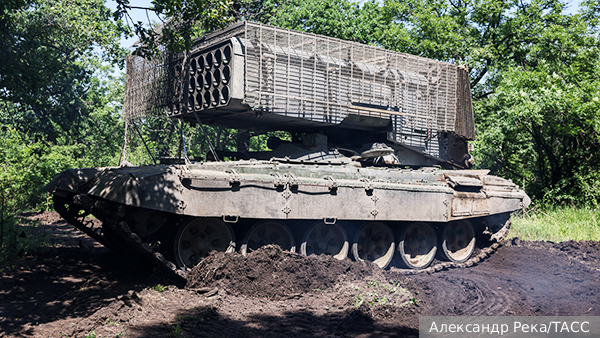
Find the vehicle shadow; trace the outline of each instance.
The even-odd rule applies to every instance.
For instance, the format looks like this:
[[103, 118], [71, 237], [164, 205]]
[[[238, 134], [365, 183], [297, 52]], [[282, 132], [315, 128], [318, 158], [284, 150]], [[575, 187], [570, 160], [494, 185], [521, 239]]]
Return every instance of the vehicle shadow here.
[[35, 255], [28, 255], [17, 260], [4, 270], [0, 282], [0, 336], [20, 337], [31, 334], [31, 327], [52, 322], [69, 317], [84, 318], [98, 309], [110, 303], [129, 290], [138, 291], [160, 283], [167, 284], [180, 284], [173, 275], [158, 269], [137, 257], [120, 255], [103, 247], [77, 247], [65, 246], [41, 248]]

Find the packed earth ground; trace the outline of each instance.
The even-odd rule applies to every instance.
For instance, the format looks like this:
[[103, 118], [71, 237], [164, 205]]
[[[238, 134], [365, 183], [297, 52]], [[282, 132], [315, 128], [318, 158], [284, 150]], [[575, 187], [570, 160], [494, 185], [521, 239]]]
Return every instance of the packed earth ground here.
[[430, 274], [405, 275], [395, 268], [383, 271], [372, 264], [338, 260], [323, 256], [306, 257], [282, 251], [277, 246], [268, 246], [245, 257], [238, 254], [213, 253], [192, 271], [186, 282], [133, 257], [113, 252], [101, 246], [65, 222], [54, 212], [22, 214], [29, 236], [43, 236], [45, 245], [35, 253], [26, 253], [3, 271], [0, 280], [0, 337], [311, 337], [418, 337], [418, 316], [429, 315], [547, 316], [553, 315], [600, 316], [600, 243], [591, 241], [530, 242], [512, 238], [486, 259], [469, 268], [444, 270]]

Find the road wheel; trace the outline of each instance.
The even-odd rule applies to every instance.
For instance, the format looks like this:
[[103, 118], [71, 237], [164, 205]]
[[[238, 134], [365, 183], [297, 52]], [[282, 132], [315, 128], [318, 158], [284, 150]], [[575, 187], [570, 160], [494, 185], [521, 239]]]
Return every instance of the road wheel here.
[[386, 223], [378, 222], [370, 222], [363, 225], [356, 234], [352, 249], [353, 256], [356, 261], [370, 261], [382, 268], [387, 267], [393, 258], [395, 246], [394, 237], [390, 228]]
[[472, 225], [469, 221], [461, 220], [462, 221], [449, 222], [443, 227], [441, 239], [442, 257], [453, 262], [462, 263], [469, 259], [473, 252], [475, 247], [475, 233]]
[[300, 252], [303, 255], [309, 255], [314, 254], [319, 255], [323, 254], [330, 255], [339, 260], [345, 259], [347, 257], [349, 246], [345, 230], [337, 224], [328, 224], [321, 221], [315, 224], [305, 233], [303, 241], [301, 245]]
[[267, 221], [263, 222], [260, 222], [254, 225], [247, 233], [241, 247], [240, 252], [244, 255], [256, 250], [261, 247], [270, 244], [276, 244], [286, 251], [295, 252], [296, 250], [294, 237], [291, 231], [284, 223], [276, 221]]
[[191, 268], [197, 264], [212, 251], [227, 252], [235, 252], [235, 241], [233, 232], [230, 226], [219, 219], [211, 218], [193, 218], [181, 226], [175, 238], [174, 252], [177, 265], [180, 267]]
[[418, 222], [420, 223], [413, 223], [404, 229], [401, 235], [398, 247], [398, 252], [405, 266], [412, 269], [422, 269], [428, 267], [435, 257], [437, 249], [437, 238], [435, 230], [429, 223]]

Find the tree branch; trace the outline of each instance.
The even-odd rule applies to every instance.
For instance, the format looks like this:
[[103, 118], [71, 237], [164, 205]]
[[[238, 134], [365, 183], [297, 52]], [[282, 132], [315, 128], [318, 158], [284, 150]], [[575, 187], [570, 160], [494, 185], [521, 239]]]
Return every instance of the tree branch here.
[[489, 67], [491, 64], [491, 59], [487, 59], [486, 61], [486, 65], [474, 80], [470, 83], [471, 88], [475, 88], [473, 87], [478, 84], [487, 72]]

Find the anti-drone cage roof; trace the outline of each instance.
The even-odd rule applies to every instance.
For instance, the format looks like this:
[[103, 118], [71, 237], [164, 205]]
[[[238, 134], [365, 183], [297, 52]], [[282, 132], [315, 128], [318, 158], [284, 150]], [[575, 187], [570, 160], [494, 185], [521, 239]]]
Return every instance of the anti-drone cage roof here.
[[[174, 117], [184, 117], [188, 114], [196, 113], [203, 117], [213, 116], [216, 122], [221, 114], [226, 121], [273, 113], [283, 125], [288, 121], [308, 121], [325, 125], [339, 125], [349, 117], [369, 117], [392, 120], [392, 133], [403, 134], [418, 131], [451, 132], [468, 139], [475, 139], [468, 74], [465, 69], [452, 64], [339, 39], [249, 22], [241, 22], [199, 38], [190, 53], [174, 55], [166, 52], [152, 61], [130, 55], [127, 60], [127, 91], [124, 111], [127, 119], [135, 119], [151, 114], [168, 114]], [[231, 46], [237, 56], [228, 65], [222, 60], [223, 46]], [[258, 119], [249, 123], [261, 124], [262, 120]], [[217, 64], [215, 54], [222, 59]], [[223, 77], [226, 71], [228, 78]]]

